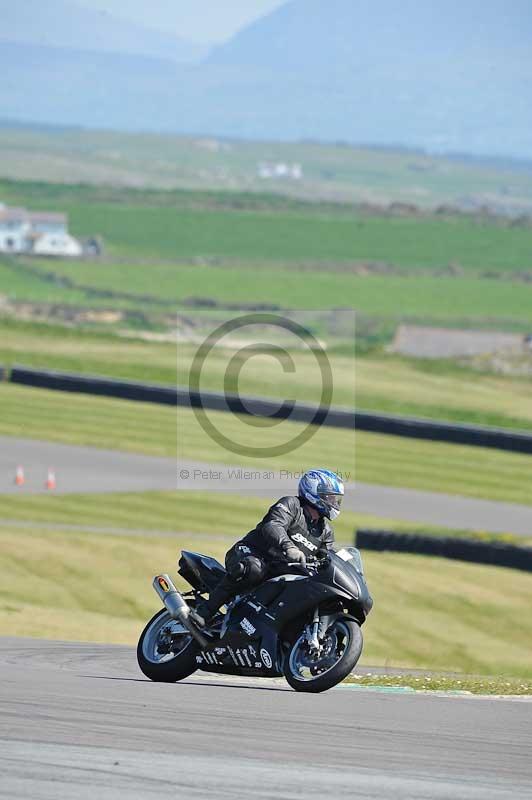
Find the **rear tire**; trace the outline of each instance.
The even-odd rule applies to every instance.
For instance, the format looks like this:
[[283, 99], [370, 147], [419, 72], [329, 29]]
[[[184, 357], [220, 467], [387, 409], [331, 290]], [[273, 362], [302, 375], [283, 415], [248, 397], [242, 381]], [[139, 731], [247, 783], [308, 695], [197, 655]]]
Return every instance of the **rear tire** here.
[[353, 619], [339, 618], [330, 626], [323, 640], [329, 643], [329, 652], [325, 655], [314, 658], [309, 650], [305, 634], [301, 635], [293, 645], [285, 661], [284, 670], [285, 677], [290, 686], [299, 692], [318, 693], [328, 690], [346, 678], [358, 661], [362, 651], [363, 641], [361, 629]]
[[196, 656], [201, 652], [199, 646], [188, 631], [182, 625], [171, 617], [166, 609], [162, 609], [153, 616], [144, 629], [140, 637], [137, 648], [137, 660], [140, 668], [144, 675], [154, 681], [161, 682], [175, 682], [187, 677], [197, 670]]

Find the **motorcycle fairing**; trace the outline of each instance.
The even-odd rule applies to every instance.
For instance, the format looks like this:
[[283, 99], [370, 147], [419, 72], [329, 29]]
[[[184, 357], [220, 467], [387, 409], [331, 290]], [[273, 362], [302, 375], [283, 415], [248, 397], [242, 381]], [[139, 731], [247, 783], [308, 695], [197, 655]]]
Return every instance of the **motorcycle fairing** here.
[[203, 651], [198, 658], [198, 668], [212, 672], [271, 677], [282, 676], [282, 662], [281, 631], [292, 620], [340, 593], [338, 588], [327, 586], [313, 578], [298, 576], [299, 580], [295, 580], [292, 574], [267, 581], [251, 593], [240, 598], [229, 610], [219, 639]]
[[264, 602], [269, 625], [280, 633], [287, 624], [292, 620], [319, 606], [328, 600], [339, 597], [347, 601], [353, 600], [351, 596], [338, 586], [331, 586], [321, 582], [317, 576], [308, 577], [295, 581], [290, 578], [294, 576], [286, 576], [290, 580], [274, 579], [265, 583], [246, 599], [253, 602], [261, 603], [265, 594], [269, 592], [268, 586], [272, 583], [281, 589], [278, 595], [269, 602]]
[[276, 631], [271, 628], [265, 615], [266, 609], [256, 612], [243, 599], [227, 612], [229, 616], [220, 638], [207, 647], [197, 658], [198, 668], [211, 672], [262, 677], [277, 677], [282, 676], [279, 649], [279, 641]]
[[[331, 600], [349, 611], [349, 617], [362, 624], [372, 604], [362, 570], [357, 567], [356, 559], [348, 560], [332, 553], [328, 564], [310, 576], [287, 574], [270, 579], [251, 592], [235, 599], [229, 607], [218, 637], [197, 656], [198, 669], [210, 672], [261, 677], [281, 677], [284, 655], [283, 632], [285, 628], [290, 641], [290, 623], [303, 617], [320, 606], [331, 609]], [[194, 569], [193, 575], [205, 584], [224, 571], [218, 562], [206, 556], [185, 551], [179, 567]], [[321, 618], [326, 628], [336, 617], [336, 612], [330, 610]]]

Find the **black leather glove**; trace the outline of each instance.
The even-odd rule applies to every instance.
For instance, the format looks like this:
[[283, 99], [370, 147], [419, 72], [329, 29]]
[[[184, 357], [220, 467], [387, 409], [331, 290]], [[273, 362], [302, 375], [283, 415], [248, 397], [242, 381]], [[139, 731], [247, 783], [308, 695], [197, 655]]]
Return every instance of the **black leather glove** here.
[[305, 555], [302, 550], [294, 546], [295, 547], [290, 547], [285, 550], [285, 556], [287, 561], [291, 563], [297, 563], [302, 567], [306, 567], [306, 559]]

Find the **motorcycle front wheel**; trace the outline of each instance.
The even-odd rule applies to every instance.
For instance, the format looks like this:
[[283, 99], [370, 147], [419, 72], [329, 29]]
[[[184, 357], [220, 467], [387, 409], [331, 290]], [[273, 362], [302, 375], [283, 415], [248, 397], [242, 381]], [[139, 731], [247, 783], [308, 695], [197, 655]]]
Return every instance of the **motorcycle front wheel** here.
[[287, 681], [296, 691], [314, 693], [323, 692], [341, 682], [352, 670], [358, 661], [362, 651], [363, 639], [359, 625], [353, 620], [339, 617], [328, 629], [323, 639], [321, 650], [315, 653], [308, 644], [306, 633], [301, 634], [292, 647], [285, 661], [284, 674]]
[[184, 678], [196, 671], [197, 665], [196, 657], [200, 649], [198, 644], [180, 622], [173, 619], [166, 609], [161, 609], [147, 624], [140, 637], [137, 648], [137, 658], [140, 669], [147, 677], [154, 681], [165, 682], [175, 682]]

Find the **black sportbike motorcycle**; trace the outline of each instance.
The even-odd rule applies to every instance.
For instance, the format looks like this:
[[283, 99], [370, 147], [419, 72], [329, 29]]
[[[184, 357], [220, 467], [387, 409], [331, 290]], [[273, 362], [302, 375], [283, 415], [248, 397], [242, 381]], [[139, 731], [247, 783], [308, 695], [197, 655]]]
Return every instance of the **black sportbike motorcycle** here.
[[216, 586], [226, 572], [214, 558], [182, 550], [178, 571], [193, 589], [181, 596], [167, 574], [156, 576], [152, 584], [166, 606], [153, 617], [142, 632], [137, 649], [138, 662], [143, 674], [155, 681], [175, 682], [190, 675], [198, 669], [209, 672], [243, 676], [276, 677], [284, 675], [289, 684], [297, 691], [318, 693], [335, 686], [351, 672], [360, 657], [363, 642], [361, 628], [373, 604], [365, 581], [360, 553], [356, 548], [347, 547], [337, 552], [330, 552], [324, 560], [313, 562], [296, 574], [294, 564], [287, 567], [287, 574], [269, 579], [249, 593], [238, 596], [228, 604], [225, 614], [219, 612], [207, 628], [200, 628], [194, 622], [193, 610], [199, 600]]

